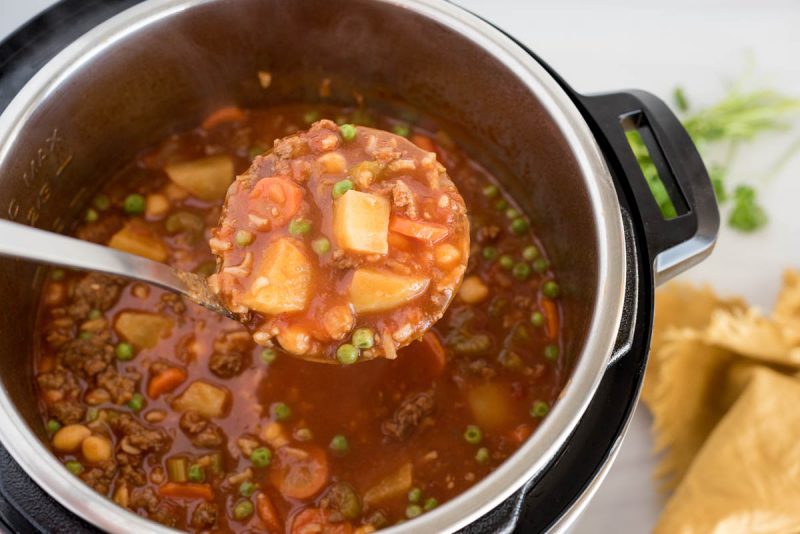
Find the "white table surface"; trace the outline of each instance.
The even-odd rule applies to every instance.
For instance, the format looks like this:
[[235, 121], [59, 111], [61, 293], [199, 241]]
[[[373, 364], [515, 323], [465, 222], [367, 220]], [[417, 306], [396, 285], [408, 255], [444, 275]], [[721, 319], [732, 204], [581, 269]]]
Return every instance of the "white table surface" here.
[[[751, 88], [769, 87], [800, 97], [800, 2], [793, 0], [673, 0], [668, 3], [643, 0], [528, 0], [456, 0], [460, 4], [490, 20], [528, 45], [562, 74], [577, 90], [588, 92], [630, 88], [646, 89], [668, 99], [676, 83], [683, 86], [694, 104], [711, 103], [722, 95], [726, 87], [750, 69]], [[766, 184], [763, 177], [781, 151], [800, 138], [800, 117], [794, 117], [792, 129], [741, 151], [732, 178], [756, 183], [771, 220], [767, 229], [754, 235], [740, 235], [723, 227], [715, 253], [706, 262], [683, 277], [697, 282], [709, 282], [721, 292], [741, 294], [764, 308], [773, 304], [782, 271], [789, 266], [800, 267], [800, 157], [796, 157]], [[637, 534], [649, 531], [657, 518], [661, 502], [650, 479], [653, 463], [650, 452], [649, 417], [644, 408], [639, 409], [614, 467], [573, 531], [579, 534], [613, 533]], [[54, 0], [0, 0], [0, 39], [42, 9], [52, 4]]]

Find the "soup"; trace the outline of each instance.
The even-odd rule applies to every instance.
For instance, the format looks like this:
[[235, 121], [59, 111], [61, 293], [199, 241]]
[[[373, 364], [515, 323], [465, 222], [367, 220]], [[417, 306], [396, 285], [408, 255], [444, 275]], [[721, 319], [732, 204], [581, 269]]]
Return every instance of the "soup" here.
[[293, 358], [277, 347], [257, 346], [246, 328], [159, 289], [98, 274], [51, 270], [42, 294], [35, 366], [42, 415], [55, 453], [69, 470], [95, 490], [137, 514], [183, 530], [365, 533], [422, 515], [469, 488], [508, 458], [543, 421], [562, 387], [567, 373], [563, 354], [559, 286], [547, 256], [526, 219], [495, 178], [429, 122], [420, 127], [358, 109], [298, 105], [214, 114], [196, 129], [172, 136], [146, 151], [112, 178], [93, 200], [74, 235], [157, 259], [183, 269], [211, 275], [217, 266], [207, 242], [221, 215], [222, 200], [169, 178], [174, 166], [209, 160], [232, 175], [246, 171], [252, 159], [279, 138], [305, 128], [321, 118], [389, 129], [437, 155], [464, 198], [470, 221], [470, 257], [462, 284], [445, 314], [421, 340], [399, 350], [396, 360], [380, 358], [350, 366], [318, 364]]

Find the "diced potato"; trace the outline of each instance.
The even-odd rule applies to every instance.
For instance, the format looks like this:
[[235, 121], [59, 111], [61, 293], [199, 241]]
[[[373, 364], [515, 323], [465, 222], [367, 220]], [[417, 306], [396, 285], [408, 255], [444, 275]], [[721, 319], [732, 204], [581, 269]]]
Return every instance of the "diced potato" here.
[[390, 203], [388, 199], [374, 194], [360, 192], [355, 190], [350, 190], [335, 201], [334, 214], [334, 233], [339, 247], [356, 252], [370, 254], [386, 254], [388, 250], [388, 230], [390, 211]]
[[201, 381], [195, 381], [177, 398], [173, 401], [172, 405], [173, 409], [182, 412], [193, 410], [208, 418], [218, 418], [224, 415], [229, 393], [227, 390]]
[[208, 201], [224, 199], [228, 188], [234, 179], [234, 164], [230, 157], [223, 155], [218, 155], [191, 161], [172, 164], [165, 166], [164, 170], [173, 182], [197, 198]]
[[131, 221], [116, 233], [112, 237], [108, 244], [112, 248], [160, 262], [166, 261], [168, 257], [168, 250], [162, 240], [156, 236], [144, 225]]
[[495, 383], [487, 383], [470, 388], [468, 395], [468, 403], [478, 426], [485, 429], [501, 429], [513, 424], [512, 403], [510, 393], [505, 386]]
[[380, 480], [377, 484], [366, 491], [363, 497], [363, 502], [367, 507], [372, 507], [393, 499], [398, 498], [407, 494], [411, 488], [413, 481], [413, 468], [411, 462], [403, 464], [399, 469]]
[[160, 217], [166, 214], [169, 210], [170, 206], [169, 201], [166, 195], [159, 193], [155, 193], [147, 195], [145, 213], [149, 217]]
[[156, 314], [141, 312], [128, 312], [127, 311], [119, 314], [114, 325], [115, 329], [119, 335], [132, 344], [138, 349], [147, 348], [153, 348], [162, 339], [169, 336], [173, 327], [173, 321], [171, 318]]
[[291, 238], [281, 238], [271, 244], [265, 251], [259, 264], [250, 289], [243, 295], [241, 303], [251, 309], [268, 314], [276, 314], [301, 311], [306, 308], [312, 291], [313, 266], [304, 250], [304, 244]]
[[349, 290], [349, 297], [357, 313], [365, 313], [386, 311], [399, 307], [423, 293], [427, 288], [430, 282], [429, 278], [400, 275], [391, 272], [368, 269], [358, 269], [353, 275]]
[[484, 300], [489, 294], [489, 289], [478, 276], [473, 275], [464, 279], [459, 290], [459, 296], [465, 303], [472, 304], [478, 303]]

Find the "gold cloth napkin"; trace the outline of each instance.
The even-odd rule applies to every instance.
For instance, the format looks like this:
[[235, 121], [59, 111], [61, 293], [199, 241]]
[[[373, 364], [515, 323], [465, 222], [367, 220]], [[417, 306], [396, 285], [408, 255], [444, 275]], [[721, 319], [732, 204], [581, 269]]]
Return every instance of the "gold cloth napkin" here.
[[800, 533], [800, 272], [786, 272], [784, 285], [773, 313], [768, 316], [736, 299], [721, 299], [709, 289], [674, 283], [657, 292], [653, 345], [642, 397], [652, 414], [656, 452], [662, 455], [656, 474], [672, 494], [654, 530], [655, 534], [733, 534]]

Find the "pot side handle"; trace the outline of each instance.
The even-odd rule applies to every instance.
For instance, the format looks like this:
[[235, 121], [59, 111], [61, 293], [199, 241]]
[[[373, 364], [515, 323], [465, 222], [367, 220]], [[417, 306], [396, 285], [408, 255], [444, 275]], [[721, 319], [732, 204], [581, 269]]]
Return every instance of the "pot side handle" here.
[[[655, 260], [653, 266], [656, 285], [663, 283], [701, 261], [711, 253], [716, 242], [720, 219], [714, 191], [704, 164], [693, 142], [676, 116], [660, 98], [638, 89], [615, 93], [581, 96], [580, 100], [595, 123], [596, 133], [618, 180], [635, 201], [638, 217], [644, 230], [649, 256]], [[625, 133], [631, 130], [638, 131], [654, 163], [660, 179], [675, 208], [676, 216], [666, 220], [652, 193]]]

